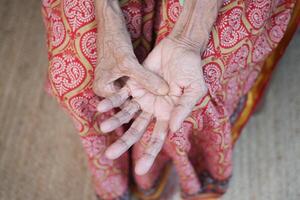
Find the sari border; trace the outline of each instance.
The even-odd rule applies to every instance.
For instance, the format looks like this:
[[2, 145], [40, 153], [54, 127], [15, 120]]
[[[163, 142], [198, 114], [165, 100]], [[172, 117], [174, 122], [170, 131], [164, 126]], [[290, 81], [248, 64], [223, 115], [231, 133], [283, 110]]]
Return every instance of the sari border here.
[[290, 21], [289, 21], [287, 29], [282, 39], [278, 45], [266, 59], [263, 64], [262, 71], [259, 75], [255, 82], [253, 86], [248, 93], [246, 103], [242, 111], [235, 122], [232, 126], [232, 141], [234, 145], [240, 136], [243, 129], [249, 120], [251, 116], [255, 110], [261, 99], [267, 87], [269, 82], [271, 79], [272, 73], [276, 67], [276, 66], [286, 50], [297, 29], [300, 22], [300, 1], [296, 1], [292, 13]]

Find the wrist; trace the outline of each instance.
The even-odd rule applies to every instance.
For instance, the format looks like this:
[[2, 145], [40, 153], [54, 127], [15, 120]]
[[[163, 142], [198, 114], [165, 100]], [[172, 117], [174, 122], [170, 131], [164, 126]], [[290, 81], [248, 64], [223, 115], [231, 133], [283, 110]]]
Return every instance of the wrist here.
[[194, 40], [188, 37], [186, 37], [180, 34], [171, 33], [167, 38], [180, 45], [185, 47], [186, 48], [190, 49], [199, 53], [202, 53], [206, 45], [206, 40]]
[[103, 32], [117, 32], [126, 29], [126, 23], [121, 9], [118, 0], [96, 0], [95, 3], [95, 12], [98, 31]]
[[189, 0], [185, 1], [183, 9], [171, 33], [171, 37], [192, 48], [197, 49], [202, 53], [206, 46], [209, 39], [209, 35], [218, 13], [219, 8], [220, 8], [223, 1], [221, 0]]

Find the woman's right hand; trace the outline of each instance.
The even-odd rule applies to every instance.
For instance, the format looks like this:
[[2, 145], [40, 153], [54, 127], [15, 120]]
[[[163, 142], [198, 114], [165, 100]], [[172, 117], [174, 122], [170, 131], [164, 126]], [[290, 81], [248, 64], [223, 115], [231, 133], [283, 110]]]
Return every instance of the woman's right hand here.
[[134, 53], [129, 33], [128, 33], [122, 11], [121, 10], [118, 1], [96, 0], [96, 15], [98, 35], [97, 36], [97, 65], [95, 70], [93, 88], [95, 93], [100, 96], [106, 97], [115, 93], [125, 84], [122, 82], [128, 78], [133, 80], [142, 86], [147, 90], [155, 94], [162, 95], [167, 94], [169, 89], [167, 83], [158, 75], [143, 67], [138, 61]]

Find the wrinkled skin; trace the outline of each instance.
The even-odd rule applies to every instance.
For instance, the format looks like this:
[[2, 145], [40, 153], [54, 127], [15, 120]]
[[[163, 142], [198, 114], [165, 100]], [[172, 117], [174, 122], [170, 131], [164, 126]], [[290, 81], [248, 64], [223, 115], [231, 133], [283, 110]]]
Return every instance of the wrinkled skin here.
[[93, 91], [99, 96], [106, 97], [113, 94], [120, 89], [126, 77], [135, 81], [146, 89], [156, 94], [166, 94], [168, 91], [168, 86], [163, 79], [140, 65], [134, 53], [129, 33], [128, 33], [125, 20], [118, 1], [116, 0], [97, 0], [95, 2], [97, 26], [97, 65], [94, 73], [95, 77], [93, 84]]
[[97, 41], [98, 53], [98, 63], [95, 70], [95, 80], [93, 85], [93, 89], [96, 94], [100, 96], [106, 97], [114, 93], [119, 90], [123, 83], [122, 78], [128, 77], [134, 80], [148, 90], [156, 94], [166, 94], [168, 91], [168, 87], [164, 80], [163, 80], [157, 75], [153, 73], [141, 66], [136, 57], [133, 51], [131, 42], [127, 33], [127, 30], [114, 32], [112, 31], [106, 33], [102, 33], [101, 37], [99, 36]]
[[[169, 92], [165, 95], [158, 95], [148, 91], [145, 87], [133, 80], [129, 80], [124, 88], [117, 93], [103, 100], [98, 106], [99, 112], [105, 112], [115, 107], [119, 107], [127, 100], [121, 111], [111, 118], [101, 124], [101, 130], [104, 132], [109, 132], [130, 121], [141, 108], [142, 111], [125, 134], [107, 149], [106, 156], [111, 159], [117, 158], [141, 138], [152, 118], [155, 118], [156, 122], [151, 138], [150, 142], [143, 155], [136, 163], [135, 172], [141, 175], [147, 173], [154, 161], [156, 157], [162, 148], [164, 141], [169, 130], [174, 131], [178, 130], [185, 119], [190, 113], [199, 99], [204, 96], [207, 90], [204, 80], [201, 67], [201, 59], [199, 50], [183, 42], [170, 37], [167, 37], [158, 44], [148, 56], [143, 64], [144, 67], [160, 75], [169, 85]], [[131, 96], [131, 100], [127, 99]]]

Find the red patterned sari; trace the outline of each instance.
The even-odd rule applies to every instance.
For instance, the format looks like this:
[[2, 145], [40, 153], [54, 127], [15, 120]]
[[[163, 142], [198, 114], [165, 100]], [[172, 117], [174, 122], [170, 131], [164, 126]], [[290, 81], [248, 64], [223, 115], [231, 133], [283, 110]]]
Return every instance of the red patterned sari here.
[[[108, 160], [103, 154], [106, 148], [124, 132], [125, 126], [114, 133], [107, 135], [102, 134], [98, 124], [113, 113], [100, 114], [96, 112], [96, 106], [100, 99], [92, 92], [92, 86], [97, 56], [96, 47], [96, 31], [95, 10], [93, 0], [44, 0], [42, 9], [47, 32], [47, 38], [49, 63], [48, 90], [55, 96], [62, 106], [71, 116], [77, 129], [87, 155], [97, 194], [102, 199], [130, 199], [131, 194], [137, 195], [141, 199], [170, 199], [170, 197], [163, 197], [167, 180], [172, 180], [168, 175], [168, 169], [171, 163], [176, 170], [180, 184], [181, 196], [185, 199], [213, 199], [217, 198], [226, 191], [232, 172], [232, 148], [264, 90], [276, 63], [282, 54], [296, 29], [299, 19], [300, 3], [295, 0], [225, 0], [210, 35], [210, 39], [206, 49], [201, 56], [203, 61], [203, 70], [206, 83], [209, 89], [206, 95], [199, 101], [191, 115], [183, 124], [180, 130], [175, 133], [169, 133], [162, 152], [158, 156], [150, 172], [142, 176], [135, 175], [132, 170], [135, 162], [141, 155], [147, 142], [153, 126], [149, 126], [145, 135], [131, 150], [116, 160]], [[182, 9], [182, 5], [179, 0], [119, 0], [122, 9], [137, 57], [141, 63], [154, 46], [170, 33]]]

